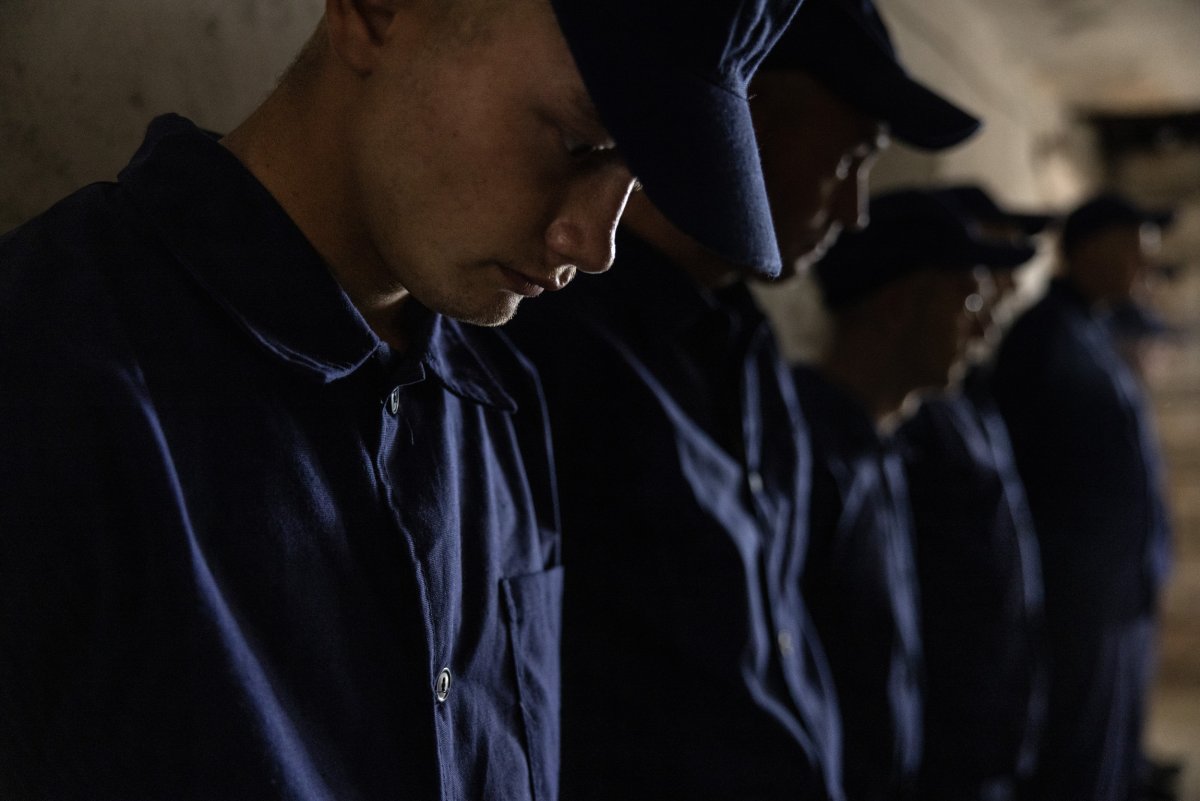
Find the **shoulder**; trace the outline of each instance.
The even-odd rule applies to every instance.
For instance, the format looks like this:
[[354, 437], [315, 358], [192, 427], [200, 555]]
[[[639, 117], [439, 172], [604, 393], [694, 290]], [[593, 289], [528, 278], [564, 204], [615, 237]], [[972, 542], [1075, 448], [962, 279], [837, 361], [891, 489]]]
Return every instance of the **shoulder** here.
[[1100, 376], [1091, 334], [1096, 324], [1085, 311], [1048, 296], [1019, 318], [1003, 340], [997, 356], [992, 390], [999, 397], [1011, 395], [1015, 387], [1030, 385], [1056, 386], [1086, 384]]
[[113, 275], [146, 259], [150, 246], [136, 228], [115, 184], [95, 184], [74, 193], [38, 217], [0, 238], [0, 364], [6, 374], [25, 374], [36, 384], [69, 379], [74, 372], [79, 382], [97, 371], [107, 371], [124, 358], [125, 340], [121, 319], [124, 306]]
[[69, 291], [72, 285], [81, 281], [94, 283], [101, 275], [104, 263], [111, 259], [121, 240], [116, 186], [112, 184], [92, 184], [63, 199], [46, 211], [0, 238], [0, 303], [13, 313], [28, 305], [23, 299], [36, 292], [52, 296]]

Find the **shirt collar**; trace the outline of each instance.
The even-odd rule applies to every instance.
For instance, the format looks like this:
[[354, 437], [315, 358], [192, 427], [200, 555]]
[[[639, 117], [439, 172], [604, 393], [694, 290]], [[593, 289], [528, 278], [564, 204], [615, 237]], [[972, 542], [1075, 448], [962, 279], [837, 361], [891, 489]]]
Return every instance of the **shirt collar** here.
[[807, 418], [820, 423], [811, 426], [813, 438], [836, 443], [850, 455], [875, 454], [887, 450], [889, 439], [881, 434], [870, 415], [859, 401], [840, 387], [831, 382], [818, 369], [805, 365], [797, 365], [794, 369], [798, 396]]
[[1052, 296], [1060, 302], [1077, 307], [1089, 316], [1095, 316], [1093, 305], [1070, 279], [1066, 277], [1056, 277], [1050, 281], [1047, 290], [1047, 294]]
[[510, 412], [517, 411], [516, 403], [490, 365], [498, 365], [499, 359], [494, 356], [494, 349], [499, 346], [499, 337], [492, 331], [462, 323], [431, 311], [411, 299], [414, 339], [412, 354], [447, 390], [460, 397]]
[[[311, 244], [261, 183], [209, 132], [174, 114], [155, 118], [141, 147], [118, 179], [181, 265], [260, 347], [300, 371], [327, 383], [349, 375], [386, 346], [371, 330]], [[411, 299], [413, 346], [402, 358], [423, 364], [449, 391], [468, 399], [510, 410], [516, 405], [481, 358], [483, 332], [467, 333], [461, 324], [430, 311]]]

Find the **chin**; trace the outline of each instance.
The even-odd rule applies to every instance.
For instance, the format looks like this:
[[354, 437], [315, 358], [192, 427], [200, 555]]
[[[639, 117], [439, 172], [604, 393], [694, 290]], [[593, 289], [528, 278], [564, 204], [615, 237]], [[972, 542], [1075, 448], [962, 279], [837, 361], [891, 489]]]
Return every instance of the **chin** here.
[[440, 299], [443, 302], [431, 302], [426, 305], [432, 310], [446, 317], [468, 324], [485, 327], [498, 327], [510, 321], [515, 314], [521, 299], [509, 293], [500, 293], [487, 299], [459, 298]]
[[520, 298], [511, 298], [494, 304], [476, 309], [473, 313], [457, 315], [448, 315], [463, 322], [484, 327], [497, 327], [508, 323], [515, 315], [520, 303]]
[[784, 267], [790, 267], [791, 274], [807, 274], [823, 257], [828, 249], [819, 243], [805, 250], [798, 256], [792, 258]]

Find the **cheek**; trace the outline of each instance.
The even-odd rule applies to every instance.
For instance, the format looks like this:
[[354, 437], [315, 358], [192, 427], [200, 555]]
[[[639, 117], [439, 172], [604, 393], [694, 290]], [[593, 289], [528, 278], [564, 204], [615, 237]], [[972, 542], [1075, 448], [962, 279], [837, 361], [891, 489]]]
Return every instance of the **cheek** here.
[[447, 228], [456, 230], [469, 240], [495, 240], [490, 243], [506, 251], [487, 255], [506, 258], [529, 258], [526, 250], [544, 231], [566, 191], [567, 177], [559, 164], [561, 160], [537, 131], [524, 130], [517, 125], [504, 130], [496, 127], [479, 129], [491, 133], [483, 136], [475, 131], [459, 140], [452, 160], [445, 165], [445, 183], [438, 189], [448, 198], [445, 210]]
[[821, 170], [822, 159], [801, 147], [790, 147], [785, 149], [777, 148], [763, 152], [763, 164], [764, 176], [774, 212], [791, 225], [811, 225], [822, 216], [829, 199], [837, 189], [832, 171]]
[[806, 242], [823, 235], [829, 218], [828, 209], [833, 188], [819, 180], [811, 179], [804, 181], [798, 180], [788, 185], [785, 191], [772, 206], [772, 211], [778, 232], [783, 239], [793, 239]]

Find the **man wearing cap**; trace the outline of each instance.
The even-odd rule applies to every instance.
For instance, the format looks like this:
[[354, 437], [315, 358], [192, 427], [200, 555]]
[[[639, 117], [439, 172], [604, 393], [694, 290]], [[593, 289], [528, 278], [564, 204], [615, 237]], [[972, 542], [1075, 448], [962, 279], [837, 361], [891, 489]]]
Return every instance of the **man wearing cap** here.
[[1044, 570], [1046, 618], [1051, 667], [1046, 726], [1031, 798], [1125, 801], [1133, 791], [1140, 754], [1140, 739], [1158, 594], [1167, 574], [1170, 544], [1160, 459], [1145, 397], [1129, 367], [1124, 364], [1102, 319], [1106, 309], [1129, 299], [1147, 264], [1159, 230], [1171, 218], [1142, 210], [1121, 196], [1103, 195], [1080, 206], [1065, 220], [1061, 239], [1062, 271], [1042, 300], [1019, 319], [1001, 345], [993, 389], [1008, 427], [1035, 521]]
[[[897, 431], [913, 519], [915, 557], [925, 669], [924, 746], [916, 797], [930, 801], [1002, 801], [1014, 799], [1032, 771], [1044, 706], [1045, 662], [1043, 637], [1041, 567], [1032, 520], [1004, 424], [991, 393], [991, 346], [1000, 336], [994, 311], [1014, 283], [1012, 265], [981, 269], [979, 293], [969, 298], [972, 324], [967, 357], [973, 361], [962, 380], [947, 392], [925, 399]], [[1019, 214], [1003, 210], [979, 186], [967, 185], [938, 189], [934, 194], [976, 225], [982, 235], [1027, 245], [1052, 219], [1047, 215]]]
[[[776, 342], [743, 279], [780, 271], [776, 232], [785, 263], [792, 265], [863, 219], [861, 193], [885, 123], [920, 144], [965, 139], [979, 123], [904, 75], [871, 6], [837, 0], [808, 0], [750, 89], [767, 179], [765, 195], [757, 168], [728, 163], [732, 185], [712, 184], [699, 195], [647, 187], [632, 199], [620, 241], [621, 261], [604, 281], [587, 281], [519, 315], [512, 330], [544, 376], [556, 449], [564, 528], [564, 559], [572, 573], [565, 593], [563, 794], [571, 799], [764, 799], [841, 797], [838, 724], [825, 667], [798, 590], [807, 525], [808, 440]], [[729, 213], [716, 220], [691, 213], [705, 200], [725, 203]], [[752, 142], [748, 118], [737, 136]], [[700, 164], [710, 156], [686, 150]], [[896, 90], [880, 94], [877, 82]]]
[[794, 376], [800, 401], [812, 433], [814, 462], [809, 553], [803, 577], [803, 592], [828, 656], [842, 711], [846, 797], [851, 801], [892, 801], [913, 798], [922, 749], [922, 675], [918, 593], [913, 561], [912, 527], [902, 463], [889, 434], [906, 399], [918, 391], [944, 388], [964, 353], [970, 321], [965, 303], [978, 289], [976, 265], [1010, 265], [1029, 260], [1031, 249], [985, 242], [950, 207], [926, 191], [902, 190], [872, 200], [870, 227], [842, 239], [815, 267], [825, 306], [834, 318], [829, 351], [816, 367], [797, 366]]
[[[177, 116], [159, 118], [118, 182], [90, 186], [0, 240], [0, 728], [0, 797], [27, 799], [491, 799], [551, 801], [557, 797], [561, 567], [555, 492], [540, 390], [527, 365], [490, 326], [507, 320], [521, 300], [567, 285], [576, 271], [605, 271], [613, 257], [612, 231], [634, 181], [627, 164], [672, 151], [676, 133], [643, 115], [651, 107], [709, 142], [725, 141], [710, 79], [729, 50], [753, 62], [782, 30], [796, 2], [609, 2], [599, 18], [591, 1], [329, 0], [321, 26], [278, 88], [241, 126], [221, 140]], [[657, 191], [672, 179], [710, 185], [705, 164], [667, 165], [643, 182]], [[752, 142], [735, 142], [719, 158], [752, 158]], [[715, 217], [725, 205], [700, 199], [693, 210]], [[626, 70], [666, 60], [649, 78]]]

